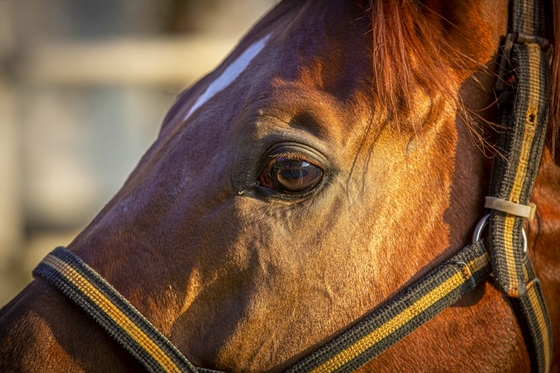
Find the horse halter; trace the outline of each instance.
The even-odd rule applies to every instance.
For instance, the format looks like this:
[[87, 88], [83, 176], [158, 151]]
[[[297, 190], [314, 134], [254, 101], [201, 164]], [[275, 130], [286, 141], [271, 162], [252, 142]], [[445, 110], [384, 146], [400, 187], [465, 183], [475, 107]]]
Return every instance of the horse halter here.
[[[524, 220], [534, 215], [534, 208], [528, 202], [540, 160], [548, 118], [550, 45], [544, 37], [544, 6], [538, 0], [512, 0], [511, 32], [505, 39], [496, 89], [502, 92], [499, 103], [502, 124], [506, 129], [497, 135], [497, 146], [503, 157], [495, 157], [490, 190], [485, 206], [490, 212], [481, 221], [475, 230], [472, 242], [452, 257], [394, 297], [347, 331], [297, 363], [286, 372], [292, 373], [313, 372], [352, 372], [381, 353], [459, 299], [493, 274], [493, 284], [510, 299], [518, 319], [531, 360], [531, 372], [545, 373], [550, 370], [552, 351], [551, 325], [540, 285], [526, 251], [527, 244], [523, 229]], [[44, 279], [63, 293], [90, 316], [150, 372], [172, 372], [209, 373], [214, 371], [195, 367], [160, 332], [108, 283], [74, 253], [59, 247], [47, 256], [33, 271], [33, 275]], [[485, 249], [481, 236], [487, 223], [489, 231], [489, 251]]]

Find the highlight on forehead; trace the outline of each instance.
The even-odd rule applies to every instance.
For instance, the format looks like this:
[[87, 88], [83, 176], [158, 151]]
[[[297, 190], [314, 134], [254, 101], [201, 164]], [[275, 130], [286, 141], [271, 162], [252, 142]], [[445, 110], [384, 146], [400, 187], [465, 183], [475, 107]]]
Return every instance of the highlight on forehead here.
[[241, 73], [248, 67], [251, 62], [262, 50], [272, 34], [269, 34], [255, 42], [250, 46], [229, 65], [222, 73], [219, 77], [215, 79], [197, 99], [186, 115], [184, 119], [188, 119], [190, 115], [203, 105], [218, 93], [227, 87], [238, 78]]

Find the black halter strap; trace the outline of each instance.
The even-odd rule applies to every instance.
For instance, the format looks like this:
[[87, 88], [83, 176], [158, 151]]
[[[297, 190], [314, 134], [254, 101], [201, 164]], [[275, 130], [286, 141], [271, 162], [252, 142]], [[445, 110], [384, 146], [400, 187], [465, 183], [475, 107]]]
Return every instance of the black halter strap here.
[[[490, 272], [489, 257], [480, 241], [469, 245], [343, 334], [289, 369], [288, 372], [351, 372], [381, 353], [466, 294], [487, 278]], [[209, 373], [214, 371], [194, 367], [165, 336], [161, 333], [117, 291], [74, 253], [60, 246], [49, 254], [33, 271], [34, 276], [42, 278], [58, 289], [91, 317], [114, 339], [133, 355], [149, 372], [172, 372]]]
[[[486, 206], [490, 208], [490, 253], [495, 284], [512, 302], [522, 329], [526, 345], [530, 355], [533, 372], [548, 372], [552, 357], [552, 334], [550, 322], [539, 281], [536, 277], [527, 253], [523, 248], [523, 227], [526, 215], [517, 212], [516, 207], [529, 207], [529, 200], [540, 162], [548, 119], [550, 90], [549, 61], [551, 47], [544, 37], [545, 18], [543, 2], [534, 0], [514, 0], [512, 4], [511, 33], [507, 36], [500, 64], [500, 83], [497, 88], [503, 88], [500, 103], [502, 129], [497, 136], [497, 149], [503, 156], [496, 156], [493, 165], [490, 193]], [[499, 201], [503, 206], [499, 206], [489, 201]]]
[[[544, 19], [542, 5], [536, 0], [513, 0], [512, 33], [506, 39], [501, 66], [501, 86], [509, 99], [501, 101], [503, 130], [498, 136], [498, 147], [504, 156], [495, 158], [492, 175], [492, 184], [487, 206], [491, 210], [489, 255], [478, 239], [376, 310], [360, 322], [318, 350], [294, 365], [288, 372], [350, 372], [368, 362], [456, 301], [493, 273], [497, 287], [505, 293], [514, 305], [531, 360], [532, 372], [545, 373], [549, 371], [552, 357], [552, 341], [550, 321], [540, 286], [529, 259], [523, 248], [523, 222], [533, 208], [527, 206], [538, 168], [546, 130], [549, 90], [547, 43], [543, 38]], [[44, 279], [63, 293], [90, 316], [150, 372], [172, 372], [209, 373], [214, 371], [194, 367], [161, 333], [109, 284], [75, 254], [63, 248], [57, 248], [35, 268], [32, 275]]]

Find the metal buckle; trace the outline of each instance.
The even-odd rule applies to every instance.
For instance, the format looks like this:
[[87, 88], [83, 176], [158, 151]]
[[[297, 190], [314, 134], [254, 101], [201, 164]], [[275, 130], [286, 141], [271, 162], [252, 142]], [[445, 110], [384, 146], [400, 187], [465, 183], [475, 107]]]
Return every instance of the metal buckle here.
[[[474, 243], [475, 243], [481, 240], [482, 236], [482, 232], [486, 226], [491, 215], [492, 214], [487, 214], [478, 222], [474, 230], [472, 238], [473, 242]], [[528, 242], [525, 230], [522, 227], [523, 247], [523, 253], [527, 255], [528, 243]]]
[[495, 87], [498, 92], [504, 92], [510, 83], [505, 75], [511, 73], [510, 58], [511, 50], [514, 44], [538, 44], [543, 51], [547, 59], [549, 66], [552, 61], [552, 52], [553, 48], [549, 40], [543, 37], [518, 32], [507, 34], [502, 45], [502, 52], [498, 60], [498, 74]]

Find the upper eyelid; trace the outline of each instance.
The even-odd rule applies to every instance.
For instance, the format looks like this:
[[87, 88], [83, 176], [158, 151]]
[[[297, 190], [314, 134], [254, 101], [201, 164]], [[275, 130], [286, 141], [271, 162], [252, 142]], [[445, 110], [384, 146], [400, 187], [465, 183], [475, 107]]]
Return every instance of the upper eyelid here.
[[320, 153], [318, 153], [311, 148], [306, 147], [302, 147], [298, 145], [290, 144], [286, 144], [271, 148], [267, 153], [265, 158], [269, 158], [288, 157], [299, 160], [304, 160], [315, 165], [319, 166], [324, 162], [320, 160], [325, 157]]

